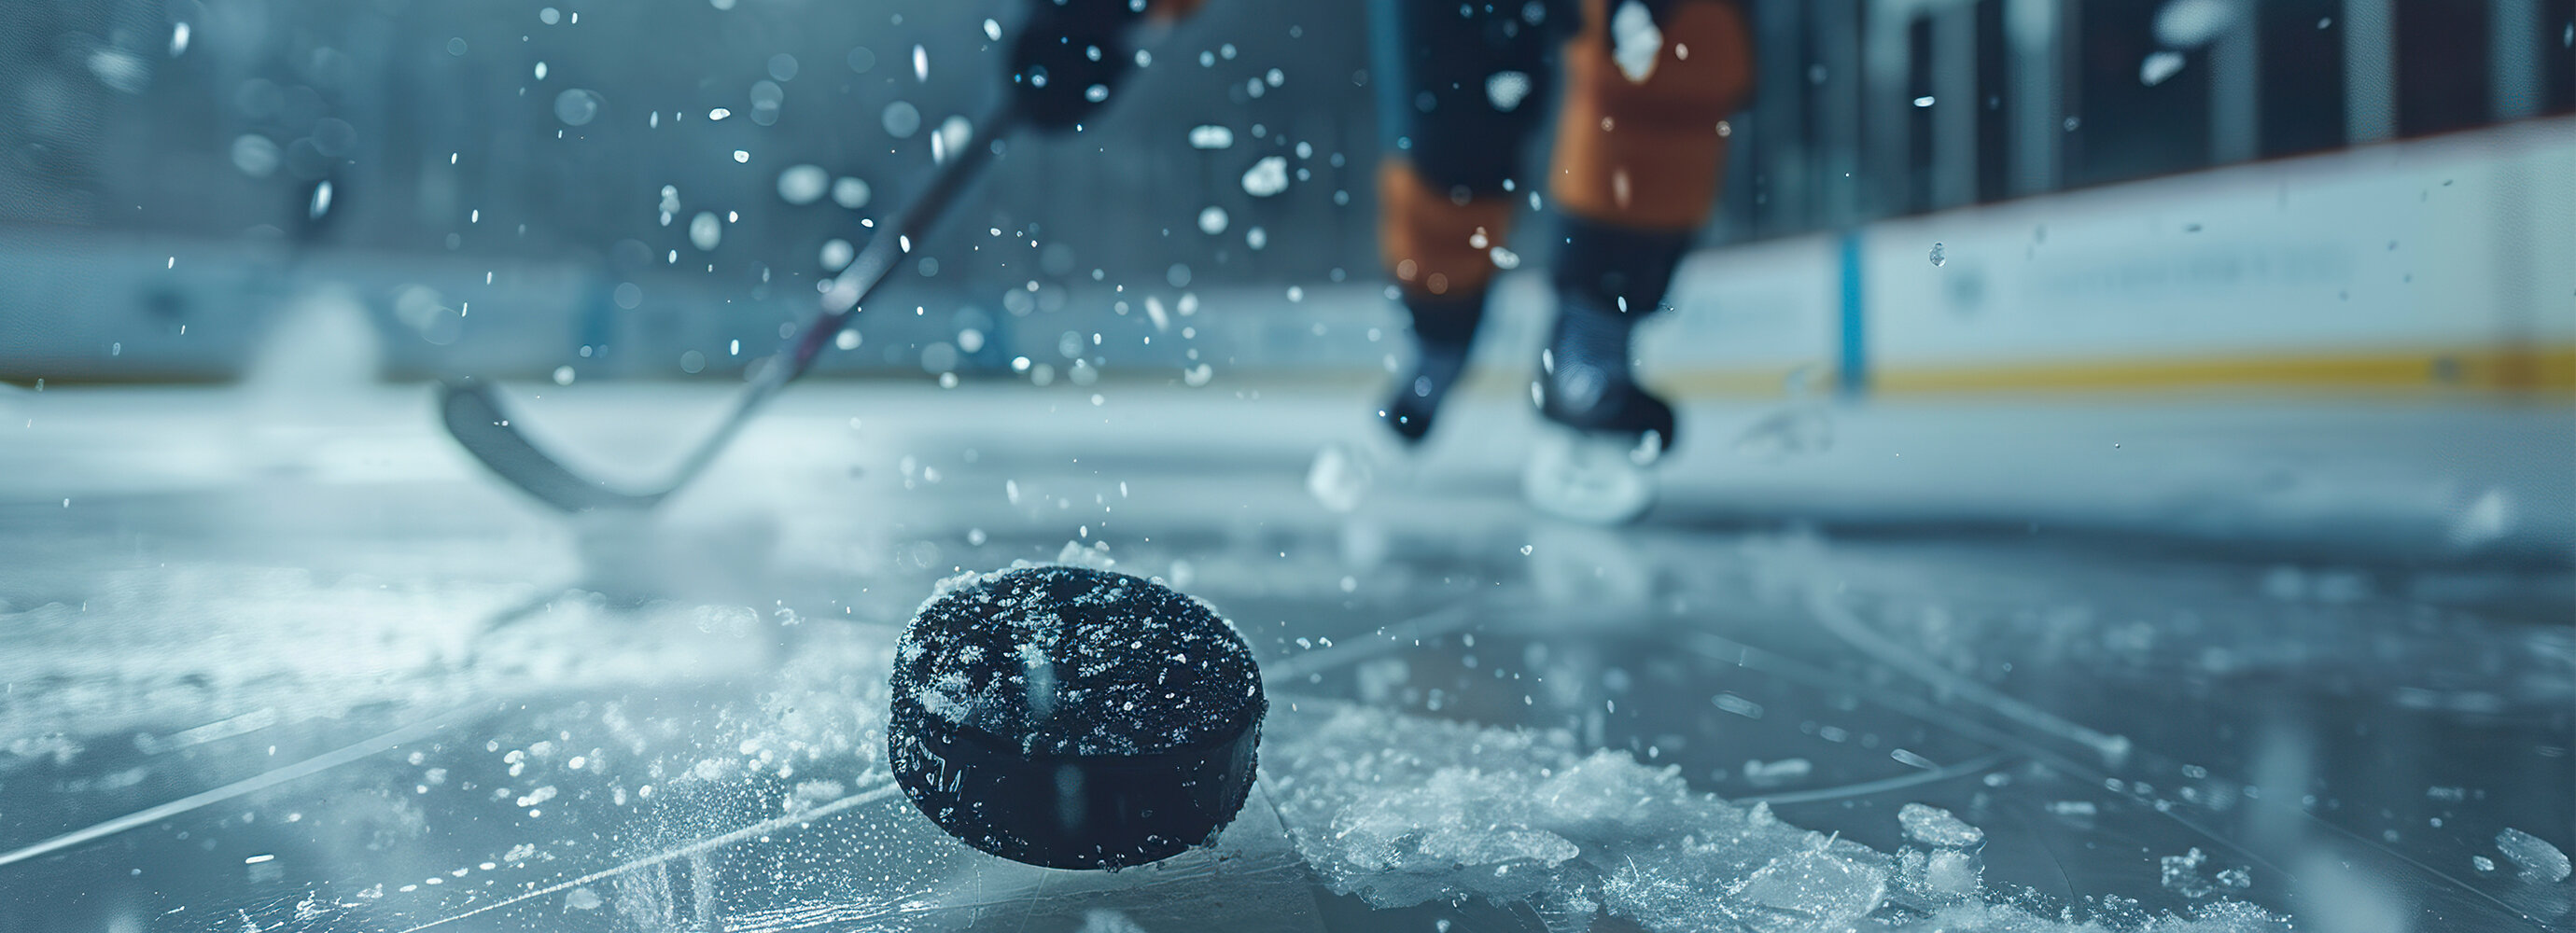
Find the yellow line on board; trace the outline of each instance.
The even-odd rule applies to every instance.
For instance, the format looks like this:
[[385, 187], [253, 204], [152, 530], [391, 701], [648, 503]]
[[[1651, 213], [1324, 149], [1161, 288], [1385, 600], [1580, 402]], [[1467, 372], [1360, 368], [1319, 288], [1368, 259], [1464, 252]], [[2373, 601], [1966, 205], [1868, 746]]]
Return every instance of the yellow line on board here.
[[[2230, 357], [2152, 357], [1944, 367], [1890, 367], [1872, 372], [1870, 392], [1881, 395], [1929, 395], [1949, 393], [2134, 392], [2241, 389], [2360, 395], [2455, 393], [2576, 395], [2576, 343], [2517, 349], [2439, 349]], [[1776, 398], [1785, 394], [1794, 374], [1809, 393], [1832, 394], [1837, 379], [1828, 361], [1820, 356], [1807, 367], [1767, 363], [1730, 367], [1649, 362], [1641, 372], [1646, 384], [1677, 399]], [[1259, 371], [1249, 377], [1259, 385], [1382, 391], [1393, 379], [1381, 370], [1350, 367]], [[1526, 399], [1535, 366], [1474, 369], [1460, 389], [1461, 396]]]
[[2489, 348], [2231, 357], [2118, 359], [2030, 364], [2005, 364], [1950, 368], [1891, 368], [1871, 374], [1872, 390], [1890, 393], [1922, 393], [2012, 390], [2147, 390], [2222, 387], [2263, 387], [2307, 390], [2536, 392], [2553, 393], [2576, 391], [2576, 344], [2515, 349]]

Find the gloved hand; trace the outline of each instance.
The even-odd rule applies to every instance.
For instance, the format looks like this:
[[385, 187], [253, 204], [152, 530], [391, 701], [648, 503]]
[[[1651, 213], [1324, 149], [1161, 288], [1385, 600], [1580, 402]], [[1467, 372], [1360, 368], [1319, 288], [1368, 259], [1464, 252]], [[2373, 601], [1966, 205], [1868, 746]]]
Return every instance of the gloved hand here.
[[1014, 41], [1009, 62], [1011, 91], [1023, 116], [1031, 125], [1046, 129], [1066, 129], [1091, 117], [1104, 105], [1115, 85], [1135, 64], [1126, 39], [1128, 27], [1144, 15], [1148, 0], [1031, 0], [1031, 12]]

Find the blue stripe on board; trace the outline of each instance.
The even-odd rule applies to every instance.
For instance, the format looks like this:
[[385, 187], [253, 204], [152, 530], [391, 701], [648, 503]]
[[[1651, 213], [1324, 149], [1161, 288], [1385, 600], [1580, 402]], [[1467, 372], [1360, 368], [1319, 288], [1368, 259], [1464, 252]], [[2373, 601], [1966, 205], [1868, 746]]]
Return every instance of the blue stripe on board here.
[[1861, 257], [1862, 236], [1857, 230], [1842, 235], [1840, 254], [1840, 345], [1838, 359], [1838, 383], [1842, 393], [1857, 395], [1867, 392], [1868, 379]]

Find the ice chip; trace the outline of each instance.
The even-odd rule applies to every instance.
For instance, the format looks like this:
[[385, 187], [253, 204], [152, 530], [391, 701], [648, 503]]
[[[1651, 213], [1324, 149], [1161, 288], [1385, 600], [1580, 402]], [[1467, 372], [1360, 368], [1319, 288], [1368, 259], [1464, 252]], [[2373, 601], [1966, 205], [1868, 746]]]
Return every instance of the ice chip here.
[[2216, 888], [2214, 883], [2201, 875], [2200, 869], [2208, 857], [2199, 849], [2193, 846], [2185, 854], [2177, 856], [2165, 856], [2160, 859], [2160, 883], [2165, 889], [2189, 898], [2202, 898], [2213, 894]]
[[940, 122], [935, 140], [949, 152], [961, 151], [973, 138], [974, 130], [972, 121], [963, 115], [953, 115]]
[[1773, 861], [1747, 878], [1727, 895], [1732, 911], [1746, 928], [1764, 933], [1785, 933], [1846, 928], [1878, 908], [1886, 896], [1886, 876], [1883, 870], [1818, 849], [1810, 849]]
[[1734, 441], [1734, 452], [1749, 458], [1765, 461], [1778, 461], [1801, 455], [1825, 452], [1833, 447], [1834, 435], [1833, 420], [1824, 405], [1811, 403], [1796, 403], [1764, 417], [1746, 428]]
[[2238, 5], [2234, 0], [2172, 0], [2159, 8], [2153, 24], [2154, 37], [2164, 45], [2182, 49], [2196, 48], [2212, 41], [2234, 24], [2239, 14]]
[[1651, 75], [1664, 43], [1664, 38], [1657, 26], [1651, 12], [1638, 0], [1623, 2], [1611, 18], [1612, 57], [1623, 75], [1633, 83], [1642, 83]]
[[[1349, 513], [1357, 509], [1373, 482], [1374, 474], [1364, 454], [1354, 446], [1342, 443], [1332, 443], [1321, 449], [1310, 467], [1306, 480], [1308, 492], [1328, 510], [1337, 513]], [[1194, 380], [1191, 385], [1203, 384], [1204, 380]]]
[[782, 171], [777, 182], [777, 191], [782, 200], [794, 205], [804, 205], [811, 204], [821, 199], [833, 183], [828, 172], [820, 166], [811, 164], [798, 164]]
[[1507, 70], [1489, 75], [1484, 86], [1488, 101], [1495, 110], [1503, 112], [1514, 111], [1531, 91], [1532, 85], [1529, 75], [1521, 71]]
[[886, 105], [881, 112], [881, 126], [889, 135], [899, 139], [908, 139], [919, 131], [923, 119], [918, 109], [909, 102], [897, 100]]
[[604, 100], [597, 92], [576, 88], [560, 92], [555, 99], [553, 109], [559, 120], [569, 126], [583, 126], [595, 120], [604, 104]]
[[1957, 850], [1941, 850], [1930, 853], [1924, 871], [1924, 888], [1935, 893], [1957, 896], [1974, 895], [1978, 889], [1980, 872], [1973, 856]]
[[1925, 845], [1949, 848], [1963, 848], [1975, 846], [1985, 841], [1983, 831], [1959, 819], [1949, 811], [1919, 803], [1907, 803], [1900, 810], [1899, 821], [1907, 837]]
[[2146, 56], [2141, 62], [2139, 73], [2139, 83], [2148, 86], [2155, 86], [2170, 78], [2182, 70], [2186, 62], [2185, 56], [2179, 52], [2171, 50], [2160, 50]]
[[1941, 267], [1946, 264], [1945, 247], [1943, 243], [1937, 241], [1930, 247], [1929, 260], [1934, 267]]
[[[1123, 913], [1115, 910], [1094, 908], [1086, 911], [1083, 924], [1075, 933], [1148, 933], [1147, 929]], [[988, 20], [988, 26], [993, 22]]]
[[236, 138], [231, 149], [231, 160], [236, 169], [253, 178], [267, 178], [277, 170], [283, 158], [280, 148], [267, 137], [255, 134], [245, 134]]
[[1244, 190], [1255, 197], [1268, 197], [1277, 195], [1284, 191], [1288, 185], [1286, 158], [1282, 156], [1268, 156], [1261, 159], [1242, 176], [1241, 183]]
[[1757, 787], [1774, 787], [1806, 777], [1812, 770], [1812, 763], [1802, 758], [1792, 758], [1768, 763], [1757, 760], [1747, 760], [1742, 771], [1744, 778]]
[[2518, 867], [2520, 877], [2525, 881], [2557, 883], [2567, 880], [2571, 873], [2570, 857], [2547, 841], [2519, 829], [2505, 828], [2495, 836], [2494, 843], [2504, 856]]
[[871, 188], [864, 180], [854, 177], [843, 177], [833, 182], [831, 189], [831, 196], [835, 203], [844, 208], [855, 210], [866, 206], [871, 200]]
[[1230, 128], [1219, 125], [1200, 125], [1192, 129], [1188, 135], [1189, 144], [1194, 148], [1204, 150], [1220, 150], [1233, 146], [1234, 135]]
[[2453, 546], [2467, 548], [2491, 543], [2510, 534], [2514, 526], [2515, 510], [2510, 496], [2502, 488], [2489, 488], [2472, 501], [2457, 515], [2450, 527], [2450, 536]]

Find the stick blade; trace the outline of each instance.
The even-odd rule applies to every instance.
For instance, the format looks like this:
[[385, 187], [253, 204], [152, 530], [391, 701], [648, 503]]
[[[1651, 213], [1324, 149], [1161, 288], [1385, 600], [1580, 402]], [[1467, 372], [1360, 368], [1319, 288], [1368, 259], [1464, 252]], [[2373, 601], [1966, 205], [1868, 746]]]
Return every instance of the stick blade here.
[[616, 490], [576, 474], [533, 445], [517, 428], [502, 406], [495, 387], [475, 378], [442, 381], [440, 407], [443, 423], [463, 448], [500, 478], [550, 506], [570, 514], [597, 509], [641, 509], [651, 507], [663, 497], [659, 494], [637, 495]]

